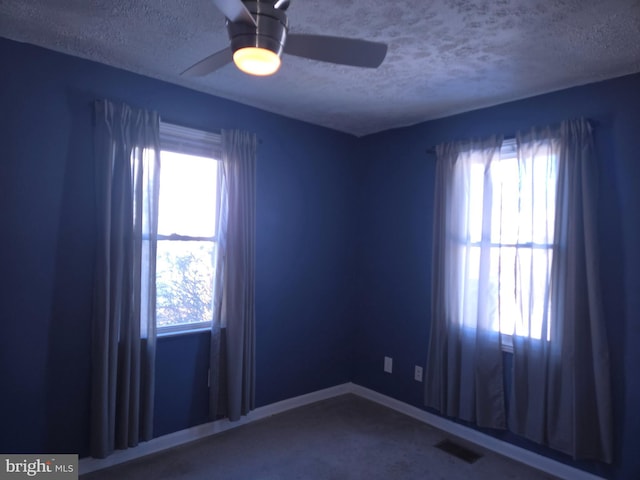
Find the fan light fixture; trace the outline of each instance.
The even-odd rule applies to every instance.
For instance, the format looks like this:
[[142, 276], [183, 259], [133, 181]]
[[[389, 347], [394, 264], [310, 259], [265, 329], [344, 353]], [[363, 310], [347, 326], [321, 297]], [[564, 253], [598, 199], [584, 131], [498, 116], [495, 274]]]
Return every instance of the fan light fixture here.
[[276, 53], [266, 48], [256, 47], [244, 47], [235, 51], [233, 55], [233, 60], [238, 69], [248, 74], [259, 76], [267, 76], [272, 75], [280, 69], [281, 61], [280, 56]]
[[261, 76], [272, 75], [279, 70], [281, 62], [280, 58], [283, 53], [313, 60], [356, 67], [377, 68], [383, 61], [387, 52], [387, 44], [343, 37], [303, 34], [288, 34], [289, 25], [286, 11], [291, 0], [212, 0], [216, 6], [225, 17], [230, 46], [212, 54], [188, 68], [180, 75], [193, 76], [203, 76], [215, 71], [233, 61], [237, 68], [247, 74]]
[[237, 68], [247, 74], [258, 76], [271, 76], [279, 70], [281, 63], [281, 56], [287, 35], [288, 24], [286, 15], [283, 11], [277, 10], [271, 2], [263, 1], [247, 1], [240, 4], [246, 9], [250, 19], [255, 19], [255, 24], [242, 21], [232, 22], [227, 19], [227, 28], [231, 44], [231, 50], [233, 54], [233, 61]]

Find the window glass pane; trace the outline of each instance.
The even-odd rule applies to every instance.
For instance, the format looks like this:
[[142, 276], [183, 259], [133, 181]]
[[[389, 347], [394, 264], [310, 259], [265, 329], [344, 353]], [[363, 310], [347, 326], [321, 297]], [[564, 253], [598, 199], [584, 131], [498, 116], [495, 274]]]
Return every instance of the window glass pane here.
[[479, 276], [481, 248], [476, 246], [464, 247], [459, 248], [460, 254], [460, 267], [465, 274], [460, 277], [461, 285], [457, 288], [462, 294], [460, 298], [460, 323], [466, 327], [473, 328], [476, 326], [478, 313], [478, 302], [480, 291], [480, 280]]
[[493, 189], [492, 204], [492, 222], [491, 239], [493, 243], [513, 244], [520, 243], [552, 244], [553, 240], [554, 228], [556, 180], [557, 175], [556, 158], [551, 155], [539, 155], [532, 158], [504, 158], [491, 164], [491, 180]]
[[531, 293], [532, 303], [530, 323], [530, 331], [529, 335], [533, 338], [538, 339], [545, 338], [551, 341], [551, 318], [550, 314], [551, 310], [550, 291], [550, 279], [553, 251], [551, 248], [545, 249], [537, 248], [532, 250], [532, 271]]
[[531, 169], [533, 178], [532, 181], [533, 185], [531, 206], [532, 212], [532, 223], [534, 226], [532, 237], [534, 243], [543, 244], [553, 244], [555, 219], [555, 210], [557, 179], [557, 157], [551, 154], [536, 156], [533, 160], [533, 165]]
[[485, 174], [485, 166], [472, 155], [462, 162], [458, 175], [469, 175], [459, 180], [468, 190], [458, 193], [458, 198], [464, 197], [462, 218], [468, 231], [467, 239], [472, 243], [461, 243], [454, 268], [460, 271], [458, 297], [451, 299], [460, 319], [460, 324], [473, 327], [483, 325], [503, 334], [550, 340], [551, 333], [549, 285], [553, 250], [557, 172], [557, 157], [553, 145], [542, 142], [521, 152], [502, 148], [500, 160], [493, 160]]
[[505, 334], [527, 336], [537, 339], [545, 337], [549, 340], [550, 324], [545, 322], [546, 330], [543, 333], [543, 322], [549, 318], [550, 307], [548, 291], [552, 257], [552, 248], [544, 248], [492, 247], [491, 252], [490, 297], [492, 302], [496, 302], [497, 307], [493, 312], [492, 329]]
[[519, 229], [521, 222], [519, 215], [520, 204], [519, 186], [520, 182], [517, 159], [513, 158], [491, 162], [490, 175], [492, 190], [492, 206], [491, 239], [492, 243], [504, 243], [515, 244], [522, 235]]
[[208, 322], [212, 321], [213, 249], [216, 243], [209, 241], [181, 241], [159, 240], [157, 247], [157, 261], [156, 265], [157, 293], [156, 307], [157, 313], [157, 326], [162, 327], [199, 322]]
[[187, 236], [204, 237], [215, 237], [216, 217], [215, 219], [218, 162], [210, 158], [192, 156], [166, 151], [161, 151], [161, 160], [158, 233], [162, 235], [178, 234]]
[[469, 238], [471, 242], [476, 243], [481, 241], [482, 237], [483, 211], [484, 201], [483, 202], [484, 188], [484, 182], [485, 168], [483, 163], [475, 162], [470, 165], [469, 191], [468, 206]]

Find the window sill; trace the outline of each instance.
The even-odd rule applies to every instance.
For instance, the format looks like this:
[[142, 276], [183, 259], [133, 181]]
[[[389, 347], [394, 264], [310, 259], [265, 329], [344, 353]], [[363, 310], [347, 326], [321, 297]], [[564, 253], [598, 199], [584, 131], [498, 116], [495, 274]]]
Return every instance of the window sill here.
[[501, 334], [501, 348], [503, 352], [509, 353], [513, 353], [513, 340], [512, 335], [506, 334]]
[[165, 328], [157, 330], [157, 337], [165, 337], [176, 336], [186, 334], [198, 333], [203, 332], [210, 331], [211, 327], [210, 325], [205, 325], [203, 326], [197, 325], [193, 326], [185, 326], [178, 328]]

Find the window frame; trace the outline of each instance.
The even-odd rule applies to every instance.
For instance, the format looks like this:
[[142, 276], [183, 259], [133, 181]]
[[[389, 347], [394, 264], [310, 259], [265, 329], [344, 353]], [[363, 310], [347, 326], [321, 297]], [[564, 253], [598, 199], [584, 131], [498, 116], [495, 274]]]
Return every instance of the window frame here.
[[[468, 247], [475, 248], [480, 248], [488, 246], [490, 248], [497, 248], [506, 247], [526, 249], [532, 250], [539, 249], [551, 250], [554, 254], [556, 247], [555, 243], [545, 244], [541, 244], [532, 242], [518, 243], [495, 243], [481, 239], [478, 241], [470, 242]], [[518, 147], [516, 138], [508, 138], [502, 140], [500, 151], [500, 161], [510, 161], [508, 160], [518, 161]], [[513, 353], [513, 340], [514, 336], [519, 336], [535, 340], [531, 336], [517, 335], [514, 328], [514, 334], [504, 333], [499, 330], [501, 347], [503, 352]], [[540, 341], [551, 341], [545, 338], [541, 338]]]
[[[213, 161], [220, 162], [222, 152], [221, 139], [221, 134], [191, 128], [160, 121], [160, 151], [188, 155], [209, 158]], [[162, 326], [158, 326], [157, 311], [157, 291], [156, 293], [156, 333], [157, 337], [167, 336], [207, 330], [211, 328], [212, 320], [205, 322], [192, 322], [184, 324]], [[156, 241], [210, 241], [215, 244], [218, 240], [217, 235], [206, 237], [183, 235], [174, 233], [169, 235], [157, 234]], [[154, 261], [157, 262], [157, 253]]]

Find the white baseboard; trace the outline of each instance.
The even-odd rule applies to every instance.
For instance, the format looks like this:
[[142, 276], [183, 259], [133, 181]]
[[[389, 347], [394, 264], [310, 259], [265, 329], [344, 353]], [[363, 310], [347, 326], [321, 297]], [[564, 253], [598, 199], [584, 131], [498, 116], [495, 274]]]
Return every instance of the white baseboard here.
[[480, 447], [559, 478], [575, 480], [603, 480], [600, 477], [522, 448], [441, 417], [364, 387], [353, 384], [350, 392], [380, 404], [423, 422], [439, 430], [443, 431]]
[[347, 383], [285, 400], [257, 408], [236, 422], [231, 422], [225, 419], [207, 423], [155, 438], [147, 442], [140, 443], [137, 447], [124, 450], [117, 450], [107, 458], [99, 459], [88, 457], [79, 460], [79, 475], [99, 470], [137, 459], [194, 441], [280, 413], [299, 407], [344, 394], [351, 393], [352, 384]]
[[357, 395], [402, 413], [466, 441], [559, 478], [577, 480], [602, 480], [600, 477], [564, 464], [482, 433], [369, 389], [352, 383], [343, 384], [278, 402], [258, 408], [236, 422], [221, 420], [200, 425], [156, 438], [130, 449], [117, 451], [105, 459], [83, 458], [79, 460], [79, 473], [84, 474], [134, 460], [197, 440], [305, 405], [348, 393]]

